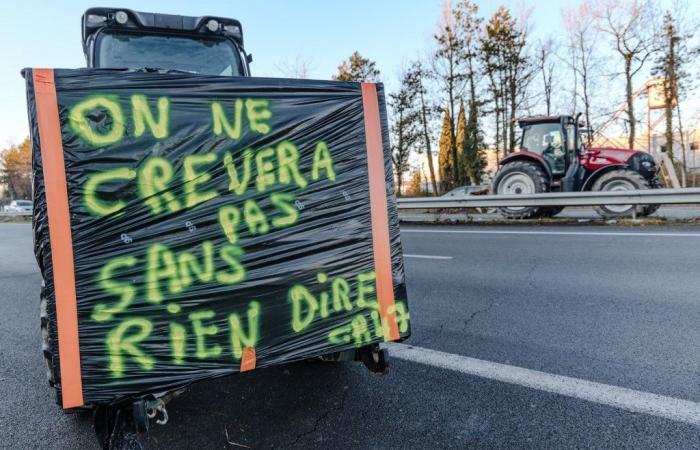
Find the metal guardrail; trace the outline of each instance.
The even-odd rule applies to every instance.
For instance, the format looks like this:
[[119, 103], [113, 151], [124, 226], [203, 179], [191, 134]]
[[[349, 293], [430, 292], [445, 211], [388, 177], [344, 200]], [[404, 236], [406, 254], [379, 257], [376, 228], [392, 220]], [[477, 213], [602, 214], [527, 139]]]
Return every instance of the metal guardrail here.
[[[467, 195], [459, 197], [427, 197], [401, 198], [397, 199], [398, 210], [449, 208], [476, 208], [546, 206], [592, 206], [603, 205], [694, 204], [700, 204], [700, 188], [686, 188], [684, 189], [661, 189], [626, 191], [597, 191], [508, 195]], [[0, 211], [0, 216], [14, 216], [31, 215], [33, 213]]]
[[6, 211], [0, 211], [0, 216], [32, 216], [33, 213], [29, 212]]
[[448, 208], [476, 208], [546, 206], [563, 206], [633, 205], [664, 204], [700, 204], [700, 188], [687, 188], [685, 189], [660, 189], [625, 191], [596, 191], [556, 193], [523, 194], [519, 195], [467, 195], [459, 197], [436, 197], [402, 198], [397, 199], [398, 210]]

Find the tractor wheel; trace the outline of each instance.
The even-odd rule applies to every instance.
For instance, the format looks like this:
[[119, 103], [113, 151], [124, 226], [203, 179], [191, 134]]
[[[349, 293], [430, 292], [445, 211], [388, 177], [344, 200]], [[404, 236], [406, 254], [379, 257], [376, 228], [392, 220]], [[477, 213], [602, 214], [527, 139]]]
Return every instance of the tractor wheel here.
[[[604, 174], [593, 183], [592, 191], [621, 191], [651, 189], [649, 181], [636, 171], [624, 169], [610, 171]], [[628, 217], [632, 216], [636, 208], [636, 215], [643, 215], [644, 211], [647, 206], [623, 205], [603, 205], [594, 207], [598, 214], [602, 217], [608, 219], [615, 218]]]
[[[549, 178], [543, 169], [536, 163], [525, 161], [516, 161], [505, 164], [495, 177], [492, 192], [501, 195], [524, 194], [533, 194], [549, 191]], [[524, 219], [537, 217], [543, 208], [535, 207], [501, 207], [500, 210], [505, 217], [513, 219]]]
[[539, 213], [539, 217], [545, 218], [549, 218], [554, 216], [561, 212], [564, 208], [565, 207], [544, 207], [540, 209]]
[[[655, 204], [651, 205], [644, 205], [641, 215], [644, 216], [649, 216], [656, 212], [660, 208], [661, 204]], [[654, 179], [651, 184], [652, 189], [664, 188], [664, 185], [658, 179]]]

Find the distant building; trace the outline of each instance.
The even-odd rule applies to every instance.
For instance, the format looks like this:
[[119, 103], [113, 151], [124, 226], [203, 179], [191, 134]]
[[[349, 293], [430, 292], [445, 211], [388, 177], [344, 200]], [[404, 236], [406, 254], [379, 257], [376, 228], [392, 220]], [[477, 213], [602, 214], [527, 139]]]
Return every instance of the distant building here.
[[[694, 172], [700, 170], [700, 129], [692, 129], [684, 135], [683, 144], [679, 133], [675, 133], [673, 142], [674, 158], [681, 162], [685, 160], [687, 171]], [[651, 148], [652, 154], [658, 154], [667, 150], [665, 134], [660, 133], [652, 135], [651, 140]], [[682, 147], [685, 143], [685, 148]]]
[[[674, 135], [674, 140], [673, 144], [674, 154], [674, 159], [682, 163], [685, 157], [686, 168], [690, 174], [700, 172], [700, 128], [693, 128], [684, 132], [683, 141], [678, 131]], [[635, 140], [635, 148], [644, 151], [648, 151], [658, 159], [661, 154], [666, 151], [666, 138], [665, 133], [659, 130], [650, 136], [643, 135]], [[593, 143], [593, 147], [611, 147], [628, 148], [627, 136], [597, 138]]]

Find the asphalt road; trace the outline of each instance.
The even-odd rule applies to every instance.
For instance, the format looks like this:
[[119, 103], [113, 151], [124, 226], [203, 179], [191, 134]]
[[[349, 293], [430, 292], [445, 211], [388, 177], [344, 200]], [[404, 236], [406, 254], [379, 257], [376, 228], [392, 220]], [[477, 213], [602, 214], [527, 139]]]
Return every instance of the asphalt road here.
[[[700, 444], [700, 408], [696, 420], [672, 420], [662, 407], [645, 414], [614, 406], [594, 390], [606, 385], [614, 397], [622, 387], [635, 399], [661, 405], [668, 398], [689, 400], [683, 404], [693, 413], [700, 405], [700, 278], [697, 274], [700, 228], [530, 227], [405, 227], [402, 232], [414, 336], [406, 342], [440, 361], [431, 365], [394, 357], [389, 375], [372, 378], [360, 364], [298, 364], [266, 369], [197, 385], [169, 405], [170, 423], [154, 429], [146, 440], [147, 448], [330, 448], [443, 448], [698, 448]], [[33, 257], [30, 227], [26, 224], [0, 224], [0, 448], [98, 448], [88, 418], [60, 413], [45, 380], [38, 327], [38, 299], [40, 279]], [[443, 368], [441, 360], [468, 361], [501, 363], [495, 371], [533, 369], [544, 375], [544, 385], [533, 387], [529, 380], [502, 382], [496, 373], [479, 376]], [[572, 387], [571, 396], [554, 393], [546, 384], [562, 379]], [[595, 382], [591, 393], [580, 387], [587, 382]]]

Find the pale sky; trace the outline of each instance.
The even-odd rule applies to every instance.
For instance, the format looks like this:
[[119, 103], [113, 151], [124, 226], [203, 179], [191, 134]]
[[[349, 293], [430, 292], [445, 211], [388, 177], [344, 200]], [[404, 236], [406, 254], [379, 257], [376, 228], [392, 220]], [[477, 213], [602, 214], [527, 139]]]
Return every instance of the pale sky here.
[[[28, 133], [24, 82], [19, 71], [24, 67], [76, 68], [85, 66], [80, 37], [80, 17], [87, 8], [93, 6], [123, 7], [143, 11], [199, 16], [214, 15], [236, 18], [242, 22], [247, 51], [255, 55], [251, 68], [254, 76], [284, 76], [282, 68], [298, 60], [310, 62], [309, 78], [329, 79], [340, 62], [356, 50], [377, 62], [387, 89], [394, 87], [400, 68], [409, 61], [426, 54], [433, 45], [432, 36], [436, 29], [441, 10], [442, 0], [387, 0], [379, 1], [357, 0], [346, 2], [324, 0], [267, 1], [239, 0], [214, 0], [186, 1], [102, 0], [98, 2], [77, 0], [51, 1], [24, 0], [5, 4], [3, 11], [3, 24], [0, 28], [0, 53], [3, 57], [0, 73], [0, 148], [21, 141]], [[561, 30], [560, 12], [561, 6], [576, 3], [570, 0], [537, 2], [532, 16], [535, 32]], [[490, 15], [499, 6], [496, 2], [478, 1], [484, 16]], [[504, 3], [517, 9], [521, 2], [513, 1]]]
[[[0, 69], [0, 148], [21, 141], [28, 133], [24, 82], [20, 75], [22, 67], [78, 68], [85, 65], [81, 44], [80, 16], [90, 6], [124, 7], [141, 11], [199, 16], [212, 15], [236, 18], [242, 22], [247, 51], [255, 55], [251, 68], [254, 76], [284, 76], [284, 68], [299, 60], [309, 63], [309, 78], [329, 79], [340, 62], [356, 50], [376, 62], [388, 91], [395, 87], [400, 69], [413, 59], [424, 56], [434, 48], [433, 36], [441, 14], [443, 0], [355, 0], [351, 2], [324, 0], [267, 1], [241, 0], [200, 0], [195, 2], [183, 0], [156, 1], [134, 0], [102, 0], [98, 2], [79, 0], [50, 1], [24, 0], [5, 4], [0, 32], [0, 54], [4, 57]], [[481, 17], [489, 17], [502, 2], [516, 12], [532, 8], [530, 19], [533, 40], [548, 35], [560, 35], [564, 32], [561, 18], [562, 8], [577, 4], [576, 0], [530, 1], [514, 0], [499, 2], [479, 0]], [[691, 0], [689, 15], [700, 16], [700, 0]], [[662, 0], [664, 4], [674, 0]]]

